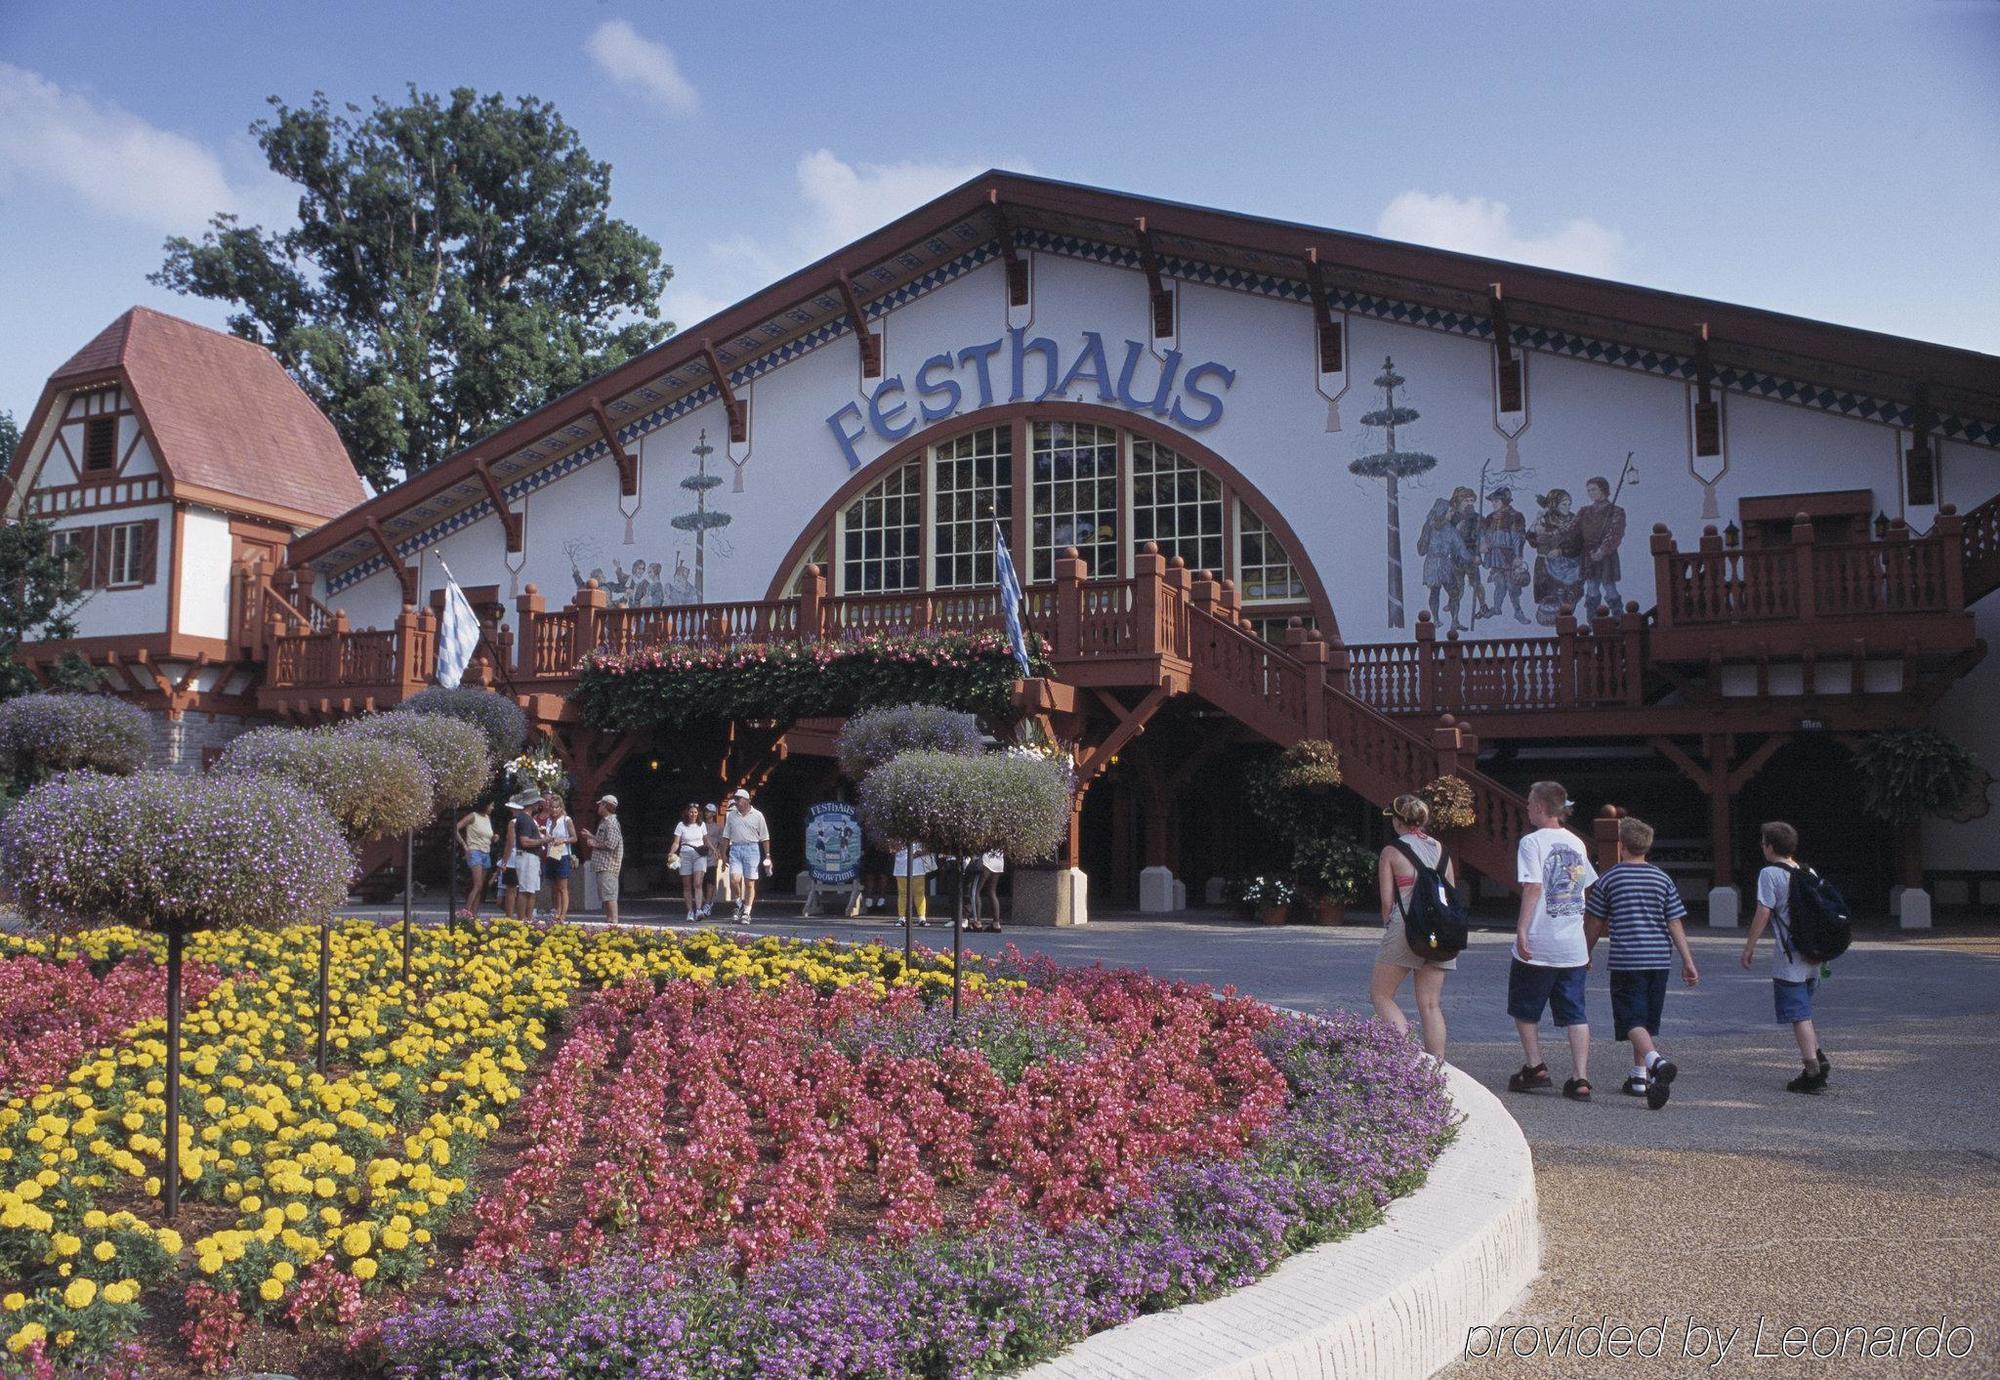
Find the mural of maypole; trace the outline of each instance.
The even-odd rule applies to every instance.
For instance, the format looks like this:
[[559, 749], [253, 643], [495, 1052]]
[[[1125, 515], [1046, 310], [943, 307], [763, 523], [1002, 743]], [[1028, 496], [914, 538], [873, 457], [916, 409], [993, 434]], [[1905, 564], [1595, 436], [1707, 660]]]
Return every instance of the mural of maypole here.
[[691, 452], [698, 460], [697, 473], [680, 481], [680, 487], [695, 493], [696, 509], [670, 519], [674, 529], [695, 534], [694, 596], [696, 604], [705, 603], [705, 565], [707, 532], [728, 526], [734, 519], [726, 512], [708, 510], [707, 493], [724, 483], [723, 477], [707, 473], [706, 463], [715, 448], [708, 446], [704, 428]]
[[1360, 420], [1363, 426], [1384, 431], [1383, 449], [1359, 457], [1350, 463], [1350, 472], [1360, 477], [1384, 480], [1387, 498], [1387, 619], [1389, 627], [1406, 627], [1400, 512], [1399, 480], [1429, 472], [1438, 462], [1434, 455], [1397, 449], [1397, 428], [1418, 420], [1418, 411], [1396, 403], [1395, 390], [1407, 380], [1395, 372], [1392, 358], [1385, 356], [1384, 370], [1373, 382], [1385, 392], [1384, 407], [1364, 414]]

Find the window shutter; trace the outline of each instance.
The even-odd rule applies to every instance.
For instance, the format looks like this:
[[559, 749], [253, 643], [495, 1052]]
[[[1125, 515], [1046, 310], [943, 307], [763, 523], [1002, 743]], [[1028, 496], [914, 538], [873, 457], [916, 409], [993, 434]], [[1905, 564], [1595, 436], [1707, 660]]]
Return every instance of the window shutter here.
[[157, 577], [159, 519], [150, 519], [139, 525], [136, 535], [138, 546], [135, 563], [139, 584], [146, 586], [153, 584]]
[[110, 538], [111, 530], [109, 526], [94, 526], [86, 530], [86, 559], [90, 577], [86, 588], [103, 588], [109, 583], [112, 542]]

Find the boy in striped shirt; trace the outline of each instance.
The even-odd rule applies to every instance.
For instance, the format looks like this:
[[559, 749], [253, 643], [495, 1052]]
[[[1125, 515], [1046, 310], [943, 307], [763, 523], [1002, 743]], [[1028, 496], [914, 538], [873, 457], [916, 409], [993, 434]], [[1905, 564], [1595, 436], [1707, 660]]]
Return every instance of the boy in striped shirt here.
[[1586, 896], [1586, 936], [1591, 947], [1608, 932], [1610, 937], [1609, 973], [1616, 1039], [1631, 1041], [1635, 1063], [1622, 1089], [1628, 1095], [1645, 1097], [1650, 1109], [1664, 1107], [1679, 1068], [1656, 1048], [1671, 962], [1678, 953], [1683, 981], [1689, 988], [1698, 984], [1698, 972], [1683, 928], [1686, 908], [1669, 875], [1647, 861], [1655, 831], [1640, 819], [1628, 816], [1619, 820], [1618, 862], [1601, 875]]

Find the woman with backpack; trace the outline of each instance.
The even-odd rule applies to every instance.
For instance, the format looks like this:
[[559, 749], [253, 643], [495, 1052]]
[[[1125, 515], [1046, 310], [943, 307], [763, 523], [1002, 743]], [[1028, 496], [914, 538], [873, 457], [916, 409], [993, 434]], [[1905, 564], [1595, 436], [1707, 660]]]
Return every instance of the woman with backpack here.
[[1427, 834], [1430, 811], [1426, 802], [1414, 794], [1399, 795], [1386, 812], [1398, 838], [1380, 851], [1378, 862], [1378, 886], [1385, 927], [1371, 977], [1370, 996], [1377, 1017], [1406, 1033], [1409, 1025], [1397, 999], [1404, 978], [1412, 978], [1426, 1053], [1441, 1061], [1446, 1043], [1446, 1025], [1440, 1001], [1446, 973], [1456, 968], [1456, 956], [1428, 959], [1412, 949], [1405, 926], [1419, 887], [1419, 869], [1441, 876], [1447, 885], [1455, 886], [1455, 869], [1441, 841]]

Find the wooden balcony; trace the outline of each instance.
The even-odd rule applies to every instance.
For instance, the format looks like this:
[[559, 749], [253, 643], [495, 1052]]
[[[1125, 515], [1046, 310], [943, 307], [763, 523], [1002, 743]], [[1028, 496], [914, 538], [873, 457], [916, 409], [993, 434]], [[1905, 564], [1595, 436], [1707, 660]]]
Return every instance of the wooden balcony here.
[[[1794, 525], [1792, 545], [1741, 550], [1710, 529], [1690, 551], [1657, 529], [1651, 543], [1660, 602], [1655, 610], [1559, 616], [1551, 636], [1469, 639], [1439, 630], [1421, 613], [1412, 641], [1374, 644], [1311, 643], [1331, 687], [1390, 716], [1479, 715], [1492, 737], [1572, 732], [1675, 732], [1689, 713], [1680, 689], [1730, 663], [1858, 664], [1872, 657], [1936, 668], [1979, 652], [1966, 600], [1967, 522], [1947, 508], [1931, 533], [1919, 538], [1894, 525], [1879, 542], [1816, 544], [1809, 521]], [[519, 637], [493, 605], [468, 680], [548, 699], [537, 707], [554, 719], [586, 653], [669, 646], [856, 639], [878, 634], [1003, 627], [997, 589], [830, 597], [823, 573], [809, 569], [797, 598], [695, 606], [616, 608], [592, 585], [552, 610], [534, 585], [515, 600]], [[1262, 714], [1277, 710], [1303, 719], [1311, 693], [1286, 681], [1307, 639], [1277, 649], [1250, 632], [1233, 588], [1154, 555], [1141, 555], [1131, 579], [1085, 580], [1080, 563], [1060, 562], [1057, 582], [1027, 591], [1027, 622], [1049, 641], [1058, 678], [1084, 690], [1163, 685], [1183, 691], [1197, 670], [1209, 684], [1255, 686]], [[267, 669], [259, 700], [278, 713], [324, 715], [393, 704], [430, 682], [435, 671], [436, 621], [431, 611], [406, 608], [388, 630], [355, 630], [304, 593], [267, 587], [259, 600]], [[1977, 528], [1991, 542], [1989, 516]], [[1858, 701], [1861, 676], [1848, 677]]]

